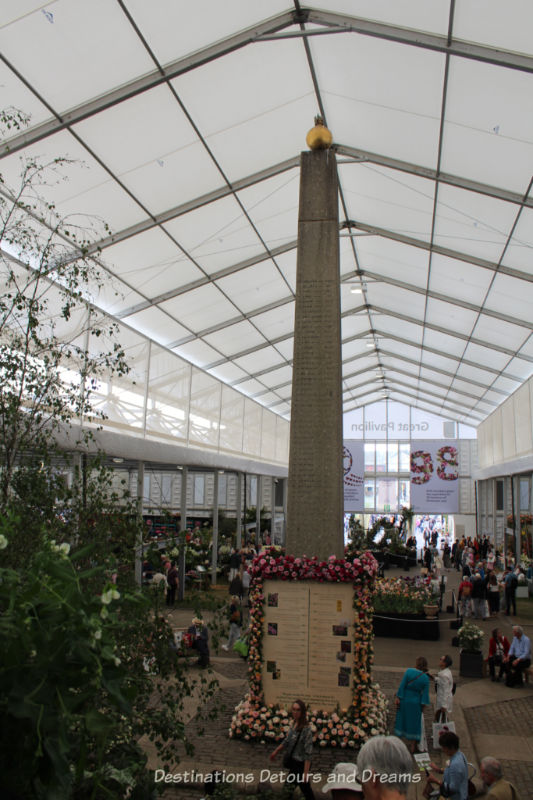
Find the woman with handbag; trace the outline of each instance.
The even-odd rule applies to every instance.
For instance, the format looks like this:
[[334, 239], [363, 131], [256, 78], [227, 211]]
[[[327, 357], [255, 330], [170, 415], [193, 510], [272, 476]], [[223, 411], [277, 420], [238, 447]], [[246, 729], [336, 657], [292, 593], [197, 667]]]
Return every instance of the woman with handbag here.
[[288, 771], [285, 785], [294, 788], [299, 785], [305, 800], [314, 800], [314, 795], [309, 780], [309, 773], [313, 743], [313, 733], [307, 722], [307, 712], [305, 704], [302, 700], [294, 700], [291, 709], [293, 724], [286, 737], [270, 755], [270, 760], [273, 761], [281, 750], [283, 750], [283, 765]]
[[[488, 662], [491, 681], [500, 681], [504, 675], [506, 666], [504, 659], [508, 652], [511, 644], [498, 628], [492, 630], [492, 635], [489, 641]], [[496, 667], [499, 667], [499, 674], [497, 679], [495, 675]]]
[[452, 712], [453, 700], [453, 691], [454, 683], [452, 674], [450, 668], [452, 660], [448, 654], [440, 658], [439, 664], [440, 670], [434, 677], [436, 696], [436, 710], [434, 720], [436, 722], [447, 722], [448, 716]]
[[429, 681], [427, 660], [422, 656], [416, 659], [416, 667], [407, 669], [403, 676], [402, 681], [396, 695], [396, 701], [397, 711], [394, 729], [394, 735], [407, 741], [409, 749], [413, 753], [417, 744], [422, 740], [422, 715], [424, 707], [429, 704]]

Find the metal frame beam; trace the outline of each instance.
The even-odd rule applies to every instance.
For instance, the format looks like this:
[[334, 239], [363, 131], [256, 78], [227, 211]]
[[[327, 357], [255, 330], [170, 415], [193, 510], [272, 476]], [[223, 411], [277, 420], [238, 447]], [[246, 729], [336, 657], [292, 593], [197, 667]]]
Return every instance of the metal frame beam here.
[[269, 179], [299, 166], [299, 156], [295, 156], [237, 180], [219, 187], [205, 194], [153, 216], [91, 244], [88, 248], [89, 254], [100, 251], [115, 244], [164, 224], [195, 210], [247, 188]]
[[533, 57], [460, 40], [451, 40], [446, 36], [428, 33], [414, 29], [392, 25], [358, 17], [315, 9], [310, 9], [306, 20], [309, 24], [326, 26], [364, 35], [396, 42], [472, 60], [532, 73], [533, 69]]
[[533, 282], [533, 275], [528, 273], [471, 255], [427, 241], [422, 240], [384, 228], [361, 221], [348, 220], [343, 223], [342, 227], [348, 229], [354, 228], [369, 234], [393, 240], [397, 242], [425, 250], [429, 252], [438, 254], [495, 272], [507, 275], [528, 282]]
[[363, 269], [361, 272], [361, 281], [365, 276], [370, 278], [375, 282], [385, 283], [402, 289], [426, 296], [429, 298], [484, 315], [512, 324], [527, 328], [533, 330], [533, 321], [519, 319], [515, 316], [500, 313], [479, 305], [445, 295], [431, 290], [427, 290], [421, 287], [386, 276]]
[[[482, 347], [499, 352], [512, 357], [516, 357], [518, 352], [492, 342], [487, 342], [483, 340], [460, 333], [456, 331], [452, 332], [442, 326], [431, 323], [425, 322], [393, 310], [382, 307], [375, 306], [371, 306], [371, 310], [377, 313], [393, 317], [412, 324], [464, 341], [475, 344]], [[522, 355], [517, 356], [530, 363], [533, 363], [533, 356]], [[422, 347], [422, 344], [416, 346]]]
[[[487, 390], [487, 385], [473, 379], [465, 379], [450, 371], [415, 360], [403, 355], [396, 354], [391, 351], [380, 348], [380, 355], [387, 357], [385, 358], [399, 359], [401, 363], [411, 364], [417, 367], [421, 366], [423, 369], [455, 379], [460, 380], [472, 385]], [[510, 392], [495, 388], [491, 390], [501, 395], [505, 398], [510, 396]], [[389, 370], [400, 371], [394, 365], [390, 366], [383, 361], [383, 370]], [[496, 370], [492, 371], [499, 376], [502, 374]], [[457, 358], [455, 360], [461, 363], [466, 363]], [[519, 379], [508, 376], [514, 381]]]
[[[277, 32], [295, 23], [295, 12], [285, 12], [272, 18], [265, 20], [183, 58], [179, 59], [152, 71], [90, 101], [60, 114], [55, 112], [45, 103], [55, 118], [4, 141], [0, 153], [0, 157], [16, 152], [60, 131], [131, 98], [136, 96], [258, 40], [262, 34]], [[33, 93], [37, 94], [34, 89], [5, 57], [0, 54], [0, 58], [6, 65]]]
[[380, 154], [345, 145], [339, 143], [334, 146], [337, 153], [349, 157], [353, 164], [370, 163], [435, 181], [511, 203], [533, 208], [533, 197], [525, 196], [521, 194], [452, 174], [421, 166], [411, 162], [407, 162]]
[[[443, 390], [457, 393], [469, 398], [473, 397], [471, 393], [455, 388], [450, 384], [445, 384], [430, 378], [424, 377], [424, 382], [437, 387]], [[416, 374], [402, 369], [398, 367], [388, 367], [386, 372], [393, 372], [415, 380], [419, 380]], [[378, 382], [381, 389], [385, 388], [388, 390], [392, 384], [382, 383], [394, 380], [387, 375], [380, 377], [375, 376], [372, 382]], [[368, 370], [359, 370], [342, 377], [345, 382], [360, 376], [368, 374]], [[484, 400], [480, 397], [476, 398], [479, 402], [484, 402], [488, 405], [495, 407], [499, 404], [494, 401]], [[352, 391], [357, 389], [361, 385], [365, 385], [370, 381], [367, 381], [363, 384], [355, 384], [352, 386], [346, 385], [346, 391]], [[394, 381], [394, 385], [405, 385], [400, 381]], [[410, 362], [417, 366], [416, 362]]]
[[[188, 292], [211, 283], [215, 283], [223, 278], [294, 249], [295, 243], [291, 242], [273, 249], [268, 252], [264, 251], [258, 255], [229, 266], [184, 285], [163, 293], [150, 300], [145, 301], [122, 311], [117, 314], [117, 317], [124, 318], [153, 306], [158, 305]], [[294, 300], [292, 296], [289, 299]]]

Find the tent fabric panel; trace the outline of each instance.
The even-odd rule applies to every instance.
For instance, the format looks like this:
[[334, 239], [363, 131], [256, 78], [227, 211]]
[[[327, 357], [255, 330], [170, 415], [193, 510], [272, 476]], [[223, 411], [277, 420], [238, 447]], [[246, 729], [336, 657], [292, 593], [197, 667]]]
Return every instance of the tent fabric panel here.
[[[209, 275], [257, 255], [264, 253], [264, 248], [235, 199], [230, 195], [202, 206], [165, 223], [164, 227], [199, 265]], [[175, 199], [181, 200], [181, 188]], [[217, 187], [221, 179], [219, 175]]]

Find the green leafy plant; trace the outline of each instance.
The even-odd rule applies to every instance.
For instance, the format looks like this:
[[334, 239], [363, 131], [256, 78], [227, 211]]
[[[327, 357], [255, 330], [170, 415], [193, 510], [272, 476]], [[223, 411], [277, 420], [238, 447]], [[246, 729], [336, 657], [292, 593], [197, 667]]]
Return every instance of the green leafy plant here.
[[[97, 316], [90, 299], [103, 283], [92, 243], [107, 227], [99, 221], [62, 218], [44, 196], [48, 184], [62, 179], [73, 162], [58, 158], [43, 164], [32, 158], [21, 160], [20, 185], [8, 187], [0, 175], [0, 273], [3, 289], [0, 299], [0, 583], [0, 709], [3, 721], [0, 743], [4, 761], [1, 784], [5, 793], [21, 800], [53, 800], [152, 797], [153, 785], [139, 741], [145, 735], [154, 743], [163, 767], [175, 762], [176, 743], [183, 740], [189, 753], [183, 720], [184, 699], [194, 694], [200, 707], [217, 686], [208, 672], [189, 671], [187, 658], [176, 659], [171, 628], [159, 612], [160, 597], [134, 584], [134, 552], [141, 539], [141, 520], [124, 484], [119, 485], [98, 456], [89, 455], [90, 434], [82, 423], [94, 424], [102, 417], [92, 407], [92, 394], [101, 376], [124, 375], [129, 371], [113, 323]], [[17, 111], [0, 112], [0, 128], [23, 128], [28, 120]], [[58, 448], [57, 437], [67, 433], [78, 452], [70, 456]]]
[[417, 586], [414, 582], [404, 578], [396, 579], [377, 579], [373, 599], [374, 611], [378, 613], [413, 614], [423, 614], [424, 605], [434, 602], [429, 586]]

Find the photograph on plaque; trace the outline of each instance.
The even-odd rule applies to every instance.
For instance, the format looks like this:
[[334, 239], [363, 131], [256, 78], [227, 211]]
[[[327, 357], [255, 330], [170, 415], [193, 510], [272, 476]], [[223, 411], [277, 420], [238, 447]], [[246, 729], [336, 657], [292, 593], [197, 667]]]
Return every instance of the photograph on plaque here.
[[350, 676], [344, 673], [339, 673], [338, 676], [338, 686], [343, 687], [347, 687], [349, 686]]
[[268, 623], [268, 635], [273, 636], [277, 636], [278, 634], [278, 624], [276, 623]]
[[345, 653], [351, 653], [351, 641], [349, 640], [344, 640], [340, 642], [341, 646], [341, 651]]
[[279, 680], [281, 677], [281, 671], [278, 669], [273, 672], [273, 680]]
[[269, 593], [268, 596], [268, 606], [271, 607], [278, 607], [278, 597], [279, 597], [278, 593]]
[[343, 624], [341, 625], [333, 625], [332, 627], [332, 631], [334, 636], [347, 636], [348, 630], [348, 626]]
[[274, 661], [267, 661], [266, 665], [267, 673], [271, 673], [275, 672], [276, 668], [276, 662]]
[[344, 662], [346, 661], [346, 652], [340, 651], [336, 653], [336, 657], [337, 661]]
[[351, 674], [351, 668], [349, 667], [340, 667], [340, 671], [339, 669], [340, 674], [344, 674], [349, 675]]

